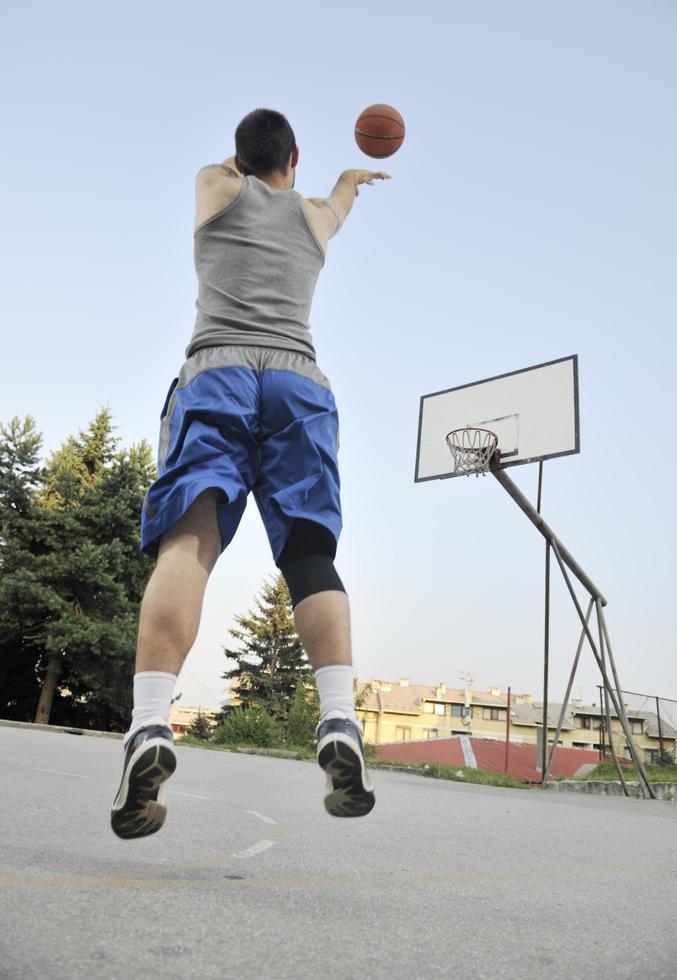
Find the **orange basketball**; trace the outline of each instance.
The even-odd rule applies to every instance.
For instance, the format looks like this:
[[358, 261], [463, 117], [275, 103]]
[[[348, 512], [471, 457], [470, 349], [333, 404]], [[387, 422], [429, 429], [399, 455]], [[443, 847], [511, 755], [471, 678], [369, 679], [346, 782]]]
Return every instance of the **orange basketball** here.
[[360, 149], [367, 155], [373, 158], [386, 158], [395, 153], [400, 147], [404, 139], [405, 131], [403, 118], [395, 108], [385, 104], [375, 104], [365, 109], [358, 118], [355, 127], [355, 139]]

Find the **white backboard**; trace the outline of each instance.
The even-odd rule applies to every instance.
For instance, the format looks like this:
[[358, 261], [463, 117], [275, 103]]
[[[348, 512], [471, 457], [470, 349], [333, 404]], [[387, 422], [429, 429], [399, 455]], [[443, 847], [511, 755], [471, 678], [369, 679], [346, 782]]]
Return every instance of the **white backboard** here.
[[453, 460], [446, 441], [449, 431], [469, 426], [488, 429], [496, 433], [501, 454], [500, 464], [502, 468], [579, 452], [578, 369], [577, 355], [567, 357], [470, 384], [423, 396], [420, 406], [415, 482], [456, 476]]

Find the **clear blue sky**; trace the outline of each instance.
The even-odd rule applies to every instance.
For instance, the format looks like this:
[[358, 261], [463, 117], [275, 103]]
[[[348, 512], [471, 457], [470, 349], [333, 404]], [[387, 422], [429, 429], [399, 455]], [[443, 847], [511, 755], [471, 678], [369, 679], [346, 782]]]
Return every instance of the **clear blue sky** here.
[[[406, 144], [387, 164], [394, 180], [363, 191], [343, 232], [332, 242], [314, 304], [312, 325], [320, 366], [331, 378], [340, 409], [345, 528], [336, 562], [352, 597], [356, 664], [362, 678], [410, 676], [412, 681], [457, 683], [460, 671], [474, 672], [478, 688], [496, 685], [541, 694], [543, 540], [492, 478], [413, 484], [419, 395], [575, 353], [580, 356], [581, 454], [545, 466], [544, 514], [609, 599], [609, 626], [624, 687], [677, 698], [675, 606], [675, 355], [677, 6], [665, 0], [545, 3], [535, 0], [422, 3], [341, 3], [340, 10], [294, 0], [284, 4], [226, 5], [210, 0], [104, 4], [5, 0], [0, 9], [0, 78], [5, 96], [2, 107], [0, 306], [4, 336], [0, 420], [31, 414], [44, 434], [46, 453], [109, 405], [124, 443], [157, 438], [159, 410], [193, 328], [196, 284], [192, 264], [193, 183], [198, 168], [232, 154], [234, 128], [243, 114], [260, 105], [285, 111], [302, 149], [296, 187], [309, 197], [327, 193], [343, 168], [370, 165], [353, 144], [353, 123], [361, 108], [378, 101], [396, 105], [407, 122]], [[274, 568], [253, 502], [231, 549], [222, 557], [208, 590], [203, 627], [179, 684], [185, 704], [218, 704], [227, 630]], [[554, 596], [551, 699], [561, 698], [578, 637], [577, 623], [558, 581]], [[591, 701], [598, 678], [588, 651], [575, 690]], [[524, 466], [512, 473], [533, 498], [537, 468]]]

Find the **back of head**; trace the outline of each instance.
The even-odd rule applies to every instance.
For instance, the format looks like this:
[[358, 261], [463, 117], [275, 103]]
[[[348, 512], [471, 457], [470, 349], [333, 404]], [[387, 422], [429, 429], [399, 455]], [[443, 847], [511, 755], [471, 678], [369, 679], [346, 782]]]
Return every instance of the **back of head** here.
[[296, 146], [295, 136], [291, 127], [285, 116], [273, 110], [259, 108], [245, 116], [237, 127], [235, 134], [236, 155], [240, 166], [245, 175], [263, 176], [277, 171], [286, 175], [290, 157]]

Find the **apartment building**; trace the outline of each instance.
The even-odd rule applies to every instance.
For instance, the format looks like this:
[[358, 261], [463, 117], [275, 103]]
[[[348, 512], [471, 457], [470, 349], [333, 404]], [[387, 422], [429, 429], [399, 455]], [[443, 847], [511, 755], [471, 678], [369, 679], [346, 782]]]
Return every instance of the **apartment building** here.
[[[403, 677], [396, 681], [378, 680], [371, 682], [371, 692], [357, 712], [364, 724], [365, 740], [374, 744], [442, 738], [463, 734], [476, 737], [505, 739], [507, 730], [507, 693], [497, 688], [481, 691], [449, 687], [443, 682], [437, 685], [412, 684], [408, 678]], [[573, 700], [569, 704], [558, 743], [565, 747], [599, 750], [604, 743], [608, 752], [609, 738], [600, 707]], [[543, 720], [543, 706], [529, 694], [513, 694], [511, 698], [510, 741], [536, 744]], [[633, 739], [643, 754], [643, 760], [650, 764], [657, 762], [662, 748], [657, 716], [649, 711], [634, 711], [627, 707]], [[614, 714], [611, 719], [611, 736], [618, 756], [630, 758], [620, 721]], [[675, 753], [677, 749], [677, 730], [662, 722], [663, 752]], [[562, 705], [554, 703], [548, 706], [548, 742], [553, 742]]]

